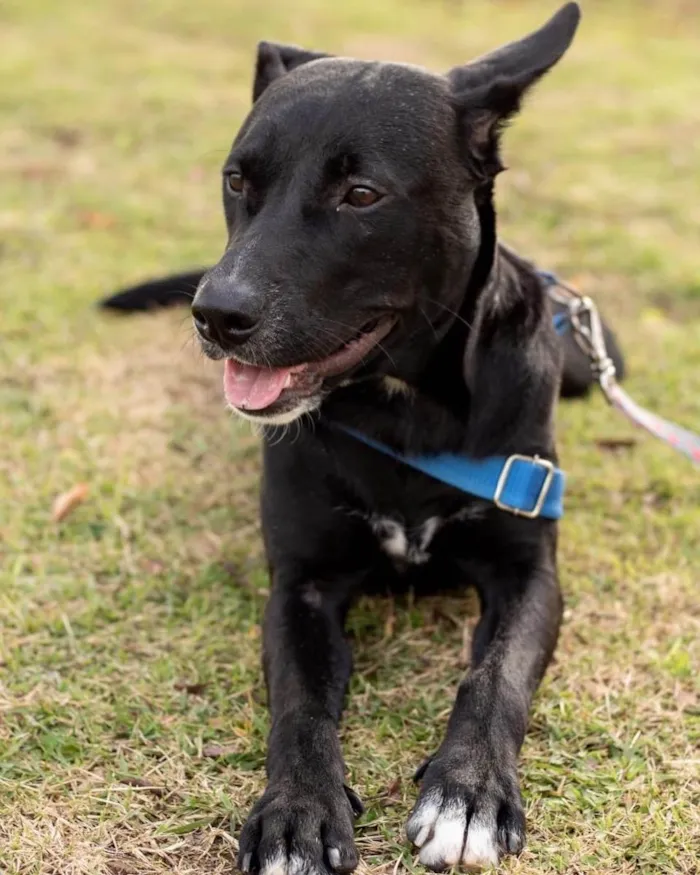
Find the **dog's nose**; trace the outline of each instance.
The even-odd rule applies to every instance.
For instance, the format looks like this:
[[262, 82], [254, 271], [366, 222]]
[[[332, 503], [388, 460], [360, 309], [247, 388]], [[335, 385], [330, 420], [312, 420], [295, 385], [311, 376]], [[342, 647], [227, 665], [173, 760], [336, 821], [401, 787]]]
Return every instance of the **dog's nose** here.
[[198, 331], [204, 338], [218, 344], [224, 349], [241, 344], [249, 339], [259, 327], [263, 308], [260, 296], [248, 285], [244, 283], [231, 284], [227, 281], [211, 278], [198, 290], [192, 305], [192, 316]]

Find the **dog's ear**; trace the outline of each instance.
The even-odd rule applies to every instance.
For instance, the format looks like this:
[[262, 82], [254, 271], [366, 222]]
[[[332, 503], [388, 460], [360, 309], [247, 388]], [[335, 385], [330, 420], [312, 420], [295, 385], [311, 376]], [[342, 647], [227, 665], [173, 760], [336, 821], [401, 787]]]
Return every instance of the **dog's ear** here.
[[258, 44], [253, 93], [254, 103], [272, 82], [276, 79], [299, 66], [329, 56], [324, 53], [308, 51], [297, 47], [262, 41]]
[[477, 167], [488, 176], [493, 176], [502, 169], [498, 155], [499, 136], [503, 128], [518, 111], [523, 97], [530, 87], [560, 59], [571, 44], [579, 22], [581, 13], [577, 3], [571, 1], [561, 8], [543, 27], [521, 40], [513, 42], [468, 64], [454, 69], [447, 74], [457, 105], [464, 134], [472, 156], [477, 159]]

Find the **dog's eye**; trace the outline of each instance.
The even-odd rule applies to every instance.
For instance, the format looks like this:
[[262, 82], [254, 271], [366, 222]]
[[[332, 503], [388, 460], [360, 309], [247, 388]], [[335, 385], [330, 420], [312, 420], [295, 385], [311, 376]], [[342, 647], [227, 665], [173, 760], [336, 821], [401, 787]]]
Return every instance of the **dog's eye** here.
[[226, 174], [226, 185], [229, 191], [235, 194], [239, 194], [243, 192], [244, 188], [244, 179], [242, 174], [238, 171], [231, 171]]
[[383, 195], [368, 186], [354, 186], [345, 194], [344, 202], [355, 208], [365, 208], [371, 206], [380, 200]]

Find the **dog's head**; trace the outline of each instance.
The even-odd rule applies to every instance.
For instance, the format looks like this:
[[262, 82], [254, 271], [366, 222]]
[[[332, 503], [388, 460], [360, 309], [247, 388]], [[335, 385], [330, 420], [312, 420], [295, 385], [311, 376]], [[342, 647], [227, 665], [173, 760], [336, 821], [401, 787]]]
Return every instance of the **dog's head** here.
[[380, 373], [402, 374], [402, 364], [426, 354], [455, 320], [483, 243], [480, 203], [490, 200], [493, 179], [501, 168], [498, 151], [500, 130], [517, 111], [524, 93], [566, 52], [581, 14], [576, 3], [568, 3], [539, 31], [440, 77], [413, 66], [337, 58], [267, 43], [259, 44], [252, 110], [237, 136], [224, 168], [223, 182], [228, 244], [220, 262], [203, 278], [192, 306], [195, 326], [207, 356], [225, 359], [225, 393], [230, 406], [247, 417], [269, 424], [288, 422], [320, 405], [326, 393], [341, 383]]

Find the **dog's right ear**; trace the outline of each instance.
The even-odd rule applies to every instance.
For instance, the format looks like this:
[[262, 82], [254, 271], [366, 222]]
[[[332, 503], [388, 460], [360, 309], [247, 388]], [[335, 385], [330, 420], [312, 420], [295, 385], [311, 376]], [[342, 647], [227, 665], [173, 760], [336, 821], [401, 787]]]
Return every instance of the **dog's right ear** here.
[[253, 92], [253, 101], [256, 101], [273, 81], [289, 72], [297, 67], [318, 59], [329, 57], [326, 53], [308, 51], [297, 47], [261, 41], [258, 46]]

